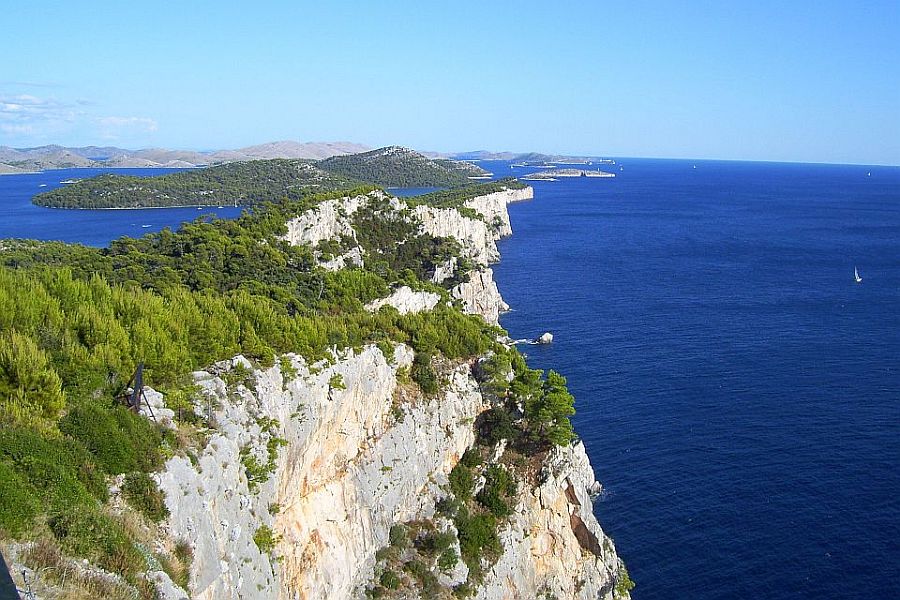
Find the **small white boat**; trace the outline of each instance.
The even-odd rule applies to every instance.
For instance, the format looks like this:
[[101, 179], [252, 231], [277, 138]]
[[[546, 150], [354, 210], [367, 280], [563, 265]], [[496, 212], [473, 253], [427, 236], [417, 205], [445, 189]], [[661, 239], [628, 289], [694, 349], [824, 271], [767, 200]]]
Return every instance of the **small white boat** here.
[[152, 226], [149, 224], [144, 224], [140, 226], [143, 228], [148, 228]]
[[48, 185], [43, 183], [38, 185], [40, 186], [38, 187], [45, 187]]
[[858, 272], [858, 270], [855, 266], [854, 271], [854, 279], [857, 284], [862, 282], [863, 280], [860, 276]]
[[77, 182], [79, 180], [73, 179], [66, 179], [68, 180], [64, 180], [60, 181], [60, 184], [72, 184]]

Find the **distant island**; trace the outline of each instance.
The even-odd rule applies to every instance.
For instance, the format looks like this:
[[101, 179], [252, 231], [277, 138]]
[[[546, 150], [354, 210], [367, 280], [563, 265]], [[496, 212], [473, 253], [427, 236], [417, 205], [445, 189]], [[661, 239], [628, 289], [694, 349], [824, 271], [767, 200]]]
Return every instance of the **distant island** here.
[[487, 172], [470, 163], [447, 160], [432, 160], [412, 150], [397, 145], [361, 153], [334, 157], [317, 161], [301, 159], [276, 159], [229, 163], [202, 169], [194, 169], [153, 177], [143, 177], [108, 174], [72, 182], [64, 187], [36, 195], [32, 202], [37, 205], [58, 208], [133, 208], [187, 206], [251, 205], [279, 199], [295, 199], [311, 192], [327, 192], [366, 184], [387, 187], [426, 187], [459, 188], [471, 183], [473, 178], [485, 176]]
[[595, 170], [568, 168], [556, 168], [529, 174], [521, 178], [524, 180], [543, 180], [552, 181], [561, 178], [574, 178], [578, 177], [595, 178], [615, 178], [615, 174], [599, 170]]
[[464, 152], [446, 155], [432, 154], [436, 156], [443, 156], [459, 160], [479, 161], [484, 160], [500, 160], [514, 162], [516, 166], [539, 166], [559, 164], [615, 164], [615, 160], [595, 157], [549, 154], [533, 152], [521, 153], [505, 152], [475, 151], [473, 152]]

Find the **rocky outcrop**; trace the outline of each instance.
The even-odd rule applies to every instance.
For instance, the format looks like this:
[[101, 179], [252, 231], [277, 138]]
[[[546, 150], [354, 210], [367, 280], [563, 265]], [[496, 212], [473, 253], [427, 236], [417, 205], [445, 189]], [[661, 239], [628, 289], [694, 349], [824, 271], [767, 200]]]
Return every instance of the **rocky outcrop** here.
[[[500, 258], [496, 243], [498, 239], [512, 234], [507, 205], [513, 202], [533, 199], [533, 188], [526, 187], [522, 189], [507, 189], [467, 200], [464, 205], [479, 213], [483, 219], [474, 219], [464, 216], [456, 209], [439, 209], [419, 205], [415, 210], [416, 217], [421, 220], [424, 231], [436, 236], [451, 237], [460, 242], [464, 257], [470, 259], [475, 267], [468, 275], [468, 281], [457, 285], [451, 292], [452, 297], [460, 299], [466, 312], [480, 315], [491, 324], [498, 324], [499, 314], [509, 309], [502, 297], [493, 278], [493, 271], [487, 266]], [[448, 264], [437, 267], [433, 280], [439, 283], [453, 276], [458, 266], [456, 259], [451, 259]]]
[[543, 483], [525, 492], [507, 526], [500, 534], [504, 552], [488, 573], [475, 597], [482, 600], [499, 600], [509, 598], [532, 598], [545, 597], [611, 600], [620, 572], [621, 564], [611, 540], [604, 534], [592, 512], [592, 496], [600, 490], [581, 442], [572, 446], [555, 448], [548, 457], [541, 473]]
[[376, 312], [383, 306], [387, 305], [392, 306], [397, 309], [400, 314], [408, 314], [431, 310], [437, 305], [441, 297], [437, 293], [420, 291], [413, 291], [409, 286], [402, 286], [393, 292], [390, 296], [370, 302], [365, 307], [368, 311]]
[[[308, 367], [301, 359], [290, 357], [297, 377], [287, 382], [279, 367], [254, 371], [245, 383], [226, 385], [235, 364], [249, 368], [242, 356], [194, 376], [206, 398], [195, 408], [217, 425], [196, 462], [178, 456], [169, 460], [159, 482], [171, 514], [167, 528], [172, 538], [191, 542], [194, 551], [191, 598], [347, 598], [371, 579], [376, 550], [385, 545], [392, 524], [430, 514], [449, 472], [474, 439], [472, 421], [486, 406], [466, 364], [448, 373], [448, 384], [440, 397], [429, 400], [397, 384], [397, 369], [411, 365], [412, 353], [405, 345], [396, 347], [392, 365], [374, 345], [358, 353], [348, 352], [329, 366]], [[257, 464], [266, 464], [273, 439], [277, 454], [270, 477], [253, 485], [248, 479], [249, 456], [254, 456]], [[262, 527], [269, 527], [281, 538], [275, 551], [278, 561], [258, 548], [252, 537]]]
[[321, 266], [329, 270], [337, 270], [351, 266], [361, 266], [363, 262], [363, 252], [356, 242], [356, 233], [352, 225], [352, 216], [359, 208], [370, 201], [370, 197], [365, 195], [325, 201], [287, 222], [287, 233], [282, 237], [292, 245], [306, 245], [314, 247], [321, 242], [336, 239], [352, 240], [352, 246], [343, 254], [324, 260], [319, 256]]
[[461, 301], [464, 309], [467, 313], [481, 315], [487, 322], [495, 325], [499, 324], [499, 315], [510, 308], [503, 299], [493, 278], [493, 270], [487, 268], [470, 272], [468, 281], [459, 284], [451, 290], [451, 295]]
[[493, 227], [497, 237], [504, 237], [512, 235], [512, 231], [508, 212], [506, 206], [514, 202], [533, 199], [533, 188], [529, 186], [521, 189], [509, 189], [476, 197], [465, 202], [465, 206], [474, 209], [484, 217], [486, 222]]
[[497, 236], [485, 221], [464, 216], [457, 210], [452, 208], [438, 208], [422, 205], [414, 208], [413, 214], [422, 224], [422, 231], [437, 237], [447, 237], [456, 239], [460, 244], [463, 256], [479, 266], [485, 266], [500, 259], [496, 244]]

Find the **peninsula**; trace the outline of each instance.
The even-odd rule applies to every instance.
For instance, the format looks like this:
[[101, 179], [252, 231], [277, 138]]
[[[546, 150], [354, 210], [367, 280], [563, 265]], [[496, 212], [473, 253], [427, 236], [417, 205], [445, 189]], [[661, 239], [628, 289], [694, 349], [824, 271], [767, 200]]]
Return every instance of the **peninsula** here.
[[[504, 598], [627, 599], [633, 585], [612, 541], [594, 517], [593, 498], [601, 488], [572, 427], [574, 401], [561, 374], [531, 369], [497, 322], [506, 308], [490, 267], [500, 259], [496, 241], [512, 233], [506, 204], [533, 198], [533, 188], [511, 180], [469, 185], [411, 199], [398, 198], [359, 179], [407, 180], [409, 164], [425, 164], [422, 174], [468, 178], [444, 162], [424, 162], [411, 151], [393, 148], [314, 165], [283, 160], [243, 163], [247, 177], [235, 177], [236, 164], [189, 173], [220, 174], [221, 193], [253, 200], [253, 210], [234, 220], [200, 220], [137, 239], [123, 238], [102, 249], [56, 243], [4, 241], [0, 251], [0, 518], [0, 544], [16, 575], [25, 572], [40, 597], [91, 597], [147, 599], [414, 598], [500, 600]], [[309, 172], [336, 189], [326, 192], [292, 183], [299, 172]], [[143, 364], [141, 388], [131, 376]]]

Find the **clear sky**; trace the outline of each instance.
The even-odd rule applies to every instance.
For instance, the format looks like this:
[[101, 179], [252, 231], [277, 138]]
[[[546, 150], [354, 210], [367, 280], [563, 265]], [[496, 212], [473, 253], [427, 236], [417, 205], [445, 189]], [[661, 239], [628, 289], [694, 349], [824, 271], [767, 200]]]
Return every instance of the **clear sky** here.
[[348, 140], [373, 146], [400, 144], [423, 150], [456, 151], [480, 149], [641, 156], [900, 164], [900, 0], [687, 1], [504, 2], [293, 1], [61, 2], [0, 0], [0, 145], [30, 146], [48, 143], [219, 149], [283, 139], [310, 141]]

